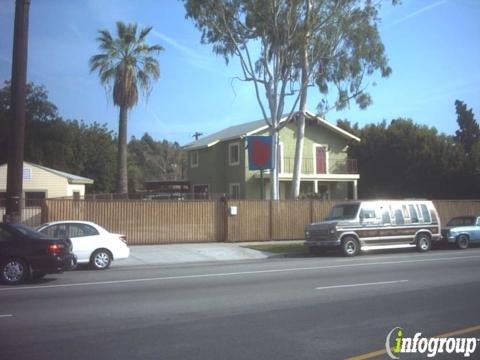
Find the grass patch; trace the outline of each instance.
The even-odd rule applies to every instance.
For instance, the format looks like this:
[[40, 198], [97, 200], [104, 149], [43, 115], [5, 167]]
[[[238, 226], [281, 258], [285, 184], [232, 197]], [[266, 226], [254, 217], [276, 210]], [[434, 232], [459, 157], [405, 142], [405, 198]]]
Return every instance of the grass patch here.
[[308, 248], [303, 244], [298, 243], [300, 244], [274, 244], [256, 245], [246, 246], [246, 248], [250, 248], [250, 249], [269, 252], [274, 253], [306, 253], [308, 252]]

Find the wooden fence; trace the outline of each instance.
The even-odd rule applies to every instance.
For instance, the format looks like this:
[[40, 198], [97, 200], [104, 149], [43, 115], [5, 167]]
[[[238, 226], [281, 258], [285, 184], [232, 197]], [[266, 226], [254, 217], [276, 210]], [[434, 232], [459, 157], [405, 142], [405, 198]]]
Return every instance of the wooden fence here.
[[95, 222], [112, 232], [126, 234], [129, 244], [155, 244], [201, 242], [213, 242], [223, 240], [222, 204], [217, 201], [130, 201], [53, 200], [46, 200], [46, 206], [48, 213], [48, 221], [65, 220], [82, 220]]
[[[325, 218], [335, 201], [305, 200], [289, 200], [275, 201], [243, 200], [213, 201], [209, 200], [193, 201], [148, 201], [118, 200], [109, 201], [48, 199], [43, 207], [42, 216], [43, 221], [68, 220], [84, 220], [96, 222], [111, 231], [127, 235], [129, 244], [161, 244], [172, 243], [261, 241], [303, 239], [305, 225]], [[480, 201], [474, 200], [464, 201], [438, 200], [434, 202], [443, 225], [452, 217], [462, 215], [480, 215]], [[231, 214], [232, 207], [236, 207], [236, 215]]]

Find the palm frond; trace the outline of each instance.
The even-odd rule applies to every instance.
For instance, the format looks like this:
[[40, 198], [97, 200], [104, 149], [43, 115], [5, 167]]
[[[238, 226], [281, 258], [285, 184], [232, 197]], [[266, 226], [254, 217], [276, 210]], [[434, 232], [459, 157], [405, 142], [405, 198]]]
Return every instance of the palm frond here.
[[104, 85], [110, 84], [110, 83], [114, 81], [116, 72], [116, 69], [112, 67], [109, 68], [99, 73], [101, 83]]
[[138, 39], [139, 42], [143, 42], [148, 34], [153, 28], [152, 26], [148, 26], [148, 27], [143, 28], [140, 33]]
[[155, 44], [157, 45], [155, 45], [148, 47], [148, 52], [154, 53], [158, 53], [165, 50], [164, 49], [161, 45]]
[[99, 35], [96, 39], [100, 42], [109, 43], [113, 43], [113, 39], [109, 31], [104, 29], [98, 31]]
[[127, 29], [127, 28], [126, 24], [121, 21], [117, 21], [116, 24], [118, 37], [119, 39], [123, 39], [125, 36]]
[[158, 79], [160, 75], [160, 69], [158, 60], [154, 56], [163, 50], [163, 47], [157, 44], [150, 45], [145, 42], [146, 37], [153, 28], [150, 26], [144, 28], [137, 34], [138, 26], [134, 23], [126, 23], [119, 21], [116, 23], [117, 37], [113, 38], [108, 30], [99, 30], [97, 40], [100, 53], [92, 56], [89, 60], [90, 72], [97, 72], [101, 83], [107, 89], [112, 91], [113, 100], [115, 105], [127, 108], [133, 107], [138, 101], [138, 91], [139, 87], [147, 97], [152, 88], [152, 81]]

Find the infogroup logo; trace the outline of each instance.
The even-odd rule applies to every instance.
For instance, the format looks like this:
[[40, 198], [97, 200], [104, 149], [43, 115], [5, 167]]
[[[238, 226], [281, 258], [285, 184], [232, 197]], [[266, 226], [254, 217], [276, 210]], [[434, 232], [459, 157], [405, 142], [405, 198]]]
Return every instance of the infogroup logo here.
[[469, 358], [475, 351], [480, 340], [473, 337], [469, 338], [439, 337], [434, 337], [430, 338], [422, 337], [422, 333], [418, 332], [413, 337], [406, 337], [403, 329], [399, 327], [394, 327], [387, 335], [385, 345], [386, 353], [393, 359], [400, 359], [400, 354], [426, 354], [427, 358], [432, 358], [439, 354], [463, 354], [464, 357]]

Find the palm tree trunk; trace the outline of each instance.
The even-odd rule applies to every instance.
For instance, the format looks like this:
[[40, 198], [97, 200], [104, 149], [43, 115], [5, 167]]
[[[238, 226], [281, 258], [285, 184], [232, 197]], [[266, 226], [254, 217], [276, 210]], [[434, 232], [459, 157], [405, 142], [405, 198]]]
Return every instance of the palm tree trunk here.
[[127, 125], [128, 109], [124, 106], [120, 106], [119, 117], [118, 149], [117, 158], [117, 193], [124, 194], [128, 194], [128, 184], [127, 161]]

